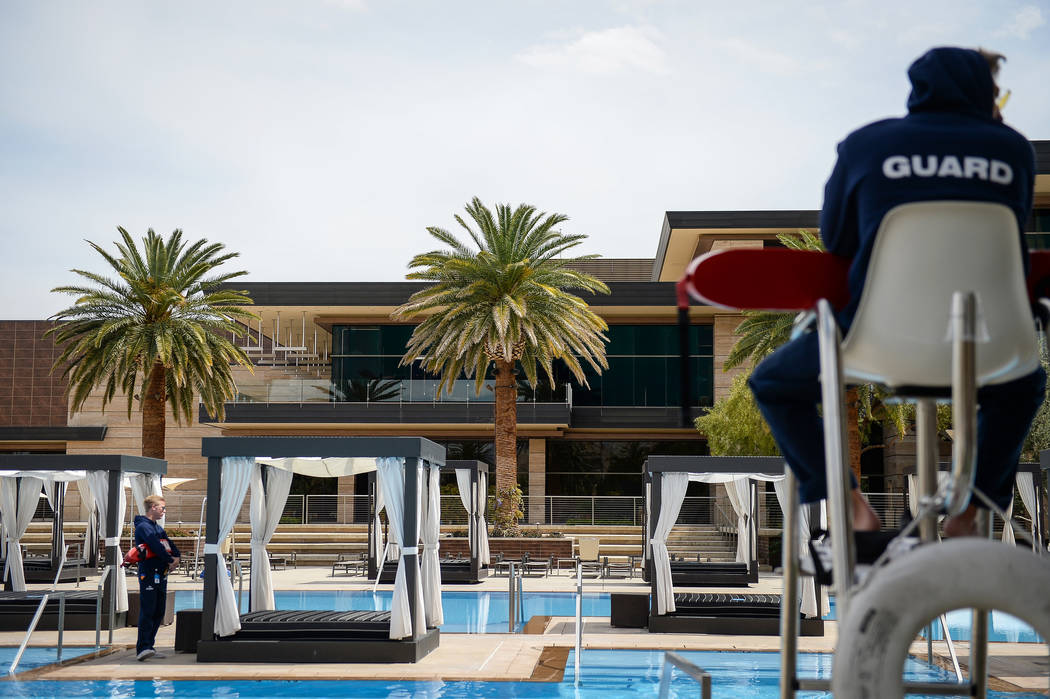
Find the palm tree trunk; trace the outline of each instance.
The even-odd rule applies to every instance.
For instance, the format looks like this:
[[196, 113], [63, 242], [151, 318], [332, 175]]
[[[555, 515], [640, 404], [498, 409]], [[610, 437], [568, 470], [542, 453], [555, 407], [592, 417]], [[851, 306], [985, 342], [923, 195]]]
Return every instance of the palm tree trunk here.
[[850, 468], [859, 485], [861, 477], [861, 459], [862, 447], [859, 423], [859, 392], [857, 387], [847, 389], [845, 396], [847, 427], [847, 442]]
[[[497, 493], [505, 493], [514, 489], [517, 484], [517, 453], [516, 436], [517, 390], [514, 374], [514, 363], [496, 359], [495, 401], [494, 410], [494, 437]], [[504, 521], [511, 521], [510, 513], [516, 505], [512, 498], [500, 497], [500, 509], [509, 516]]]
[[161, 459], [165, 459], [165, 447], [166, 369], [160, 362], [154, 364], [150, 371], [142, 396], [142, 456]]

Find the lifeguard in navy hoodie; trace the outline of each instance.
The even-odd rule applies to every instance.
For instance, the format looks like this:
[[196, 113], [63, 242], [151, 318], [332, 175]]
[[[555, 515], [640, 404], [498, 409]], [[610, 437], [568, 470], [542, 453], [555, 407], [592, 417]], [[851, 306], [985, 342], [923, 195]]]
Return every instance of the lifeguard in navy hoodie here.
[[175, 565], [180, 556], [179, 550], [168, 538], [164, 530], [157, 521], [163, 516], [165, 509], [165, 500], [152, 494], [144, 500], [147, 515], [137, 515], [134, 519], [134, 545], [146, 544], [152, 554], [140, 559], [138, 566], [139, 589], [140, 593], [139, 602], [138, 634], [136, 648], [137, 659], [141, 661], [158, 655], [154, 648], [156, 633], [165, 616], [167, 596], [167, 578], [169, 570]]
[[[828, 252], [851, 260], [848, 279], [851, 301], [836, 314], [843, 332], [850, 327], [863, 287], [874, 241], [883, 216], [897, 204], [936, 200], [986, 201], [1004, 204], [1016, 213], [1027, 270], [1027, 251], [1023, 231], [1032, 206], [1035, 168], [1033, 147], [1024, 136], [1002, 123], [995, 101], [998, 92], [992, 68], [998, 69], [999, 55], [959, 48], [934, 48], [915, 61], [907, 71], [912, 85], [907, 116], [878, 121], [852, 132], [838, 147], [838, 160], [826, 185], [820, 232]], [[757, 366], [748, 382], [786, 460], [798, 477], [801, 502], [809, 503], [827, 497], [822, 423], [817, 407], [820, 400], [816, 333], [806, 334], [784, 345]], [[1004, 509], [1011, 500], [1016, 468], [1025, 436], [1044, 396], [1045, 374], [1041, 368], [1026, 377], [1004, 384], [983, 387], [979, 392], [977, 487]], [[853, 484], [854, 525], [857, 530], [879, 529], [879, 519]], [[946, 533], [969, 533], [976, 512], [973, 506], [946, 526]]]

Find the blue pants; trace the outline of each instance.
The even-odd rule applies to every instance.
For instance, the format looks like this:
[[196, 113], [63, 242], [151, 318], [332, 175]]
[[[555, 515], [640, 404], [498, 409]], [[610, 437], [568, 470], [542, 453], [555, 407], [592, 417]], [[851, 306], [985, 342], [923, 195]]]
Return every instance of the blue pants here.
[[136, 648], [136, 654], [148, 649], [153, 649], [157, 631], [165, 616], [167, 595], [167, 576], [161, 571], [157, 584], [154, 571], [140, 571], [139, 578], [139, 603], [138, 632]]
[[[799, 480], [800, 502], [807, 503], [825, 498], [827, 493], [823, 425], [818, 409], [820, 401], [818, 338], [816, 332], [810, 332], [783, 345], [755, 368], [749, 380], [749, 386], [779, 448]], [[1032, 373], [1008, 383], [986, 386], [978, 390], [978, 448], [975, 486], [1003, 509], [1011, 502], [1017, 466], [1025, 437], [1045, 395], [1046, 375], [1041, 367]]]

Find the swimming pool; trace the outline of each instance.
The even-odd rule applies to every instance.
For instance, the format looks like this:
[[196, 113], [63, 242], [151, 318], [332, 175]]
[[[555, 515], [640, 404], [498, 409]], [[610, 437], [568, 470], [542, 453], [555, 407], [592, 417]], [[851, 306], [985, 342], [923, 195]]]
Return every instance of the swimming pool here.
[[[26, 648], [16, 671], [21, 672], [57, 662], [57, 647], [43, 647], [31, 646]], [[0, 646], [0, 675], [6, 674], [17, 653], [18, 646]], [[63, 649], [62, 659], [66, 660], [94, 652], [94, 647], [72, 646], [65, 645]], [[2, 689], [0, 689], [0, 696], [2, 696]]]
[[[656, 697], [663, 663], [663, 651], [590, 650], [583, 653], [580, 685], [576, 686], [573, 675], [574, 656], [570, 652], [562, 682], [326, 681], [200, 681], [20, 682], [0, 683], [0, 695], [28, 699], [62, 697], [200, 697], [245, 698], [275, 697], [294, 698], [360, 697], [369, 698], [384, 697], [438, 699], [476, 697], [537, 699], [558, 698], [589, 699]], [[713, 675], [713, 696], [740, 699], [775, 699], [778, 695], [779, 657], [777, 653], [752, 652], [682, 651], [681, 655]], [[802, 677], [828, 677], [833, 659], [826, 654], [799, 654], [799, 672]], [[950, 679], [944, 671], [910, 659], [905, 669], [907, 679], [923, 681], [945, 681]], [[697, 697], [697, 685], [687, 675], [677, 672], [673, 675], [670, 697]], [[988, 696], [997, 699], [1032, 699], [1043, 695], [988, 692]], [[827, 696], [821, 693], [808, 692], [797, 695], [800, 699]]]
[[[992, 611], [990, 619], [988, 637], [989, 642], [1044, 643], [1044, 641], [1029, 624], [1015, 617], [1000, 611]], [[972, 616], [971, 610], [953, 610], [945, 615], [952, 641], [970, 641]], [[939, 622], [934, 622], [933, 627], [933, 640], [943, 640], [943, 631]], [[829, 597], [830, 612], [822, 618], [834, 620], [836, 610], [834, 597]], [[925, 629], [919, 635], [925, 639]]]
[[[495, 591], [451, 591], [443, 590], [442, 600], [445, 622], [440, 628], [442, 633], [509, 633], [508, 593]], [[372, 592], [359, 590], [301, 591], [279, 591], [275, 591], [275, 607], [281, 610], [390, 610], [392, 590]], [[575, 593], [524, 592], [523, 613], [515, 627], [520, 629], [522, 617], [527, 622], [532, 616], [575, 616]], [[611, 608], [610, 596], [606, 593], [584, 593], [582, 614], [587, 617], [609, 617]], [[176, 594], [175, 611], [203, 606], [203, 592], [199, 590], [178, 590]], [[241, 599], [242, 612], [247, 610], [247, 592]]]

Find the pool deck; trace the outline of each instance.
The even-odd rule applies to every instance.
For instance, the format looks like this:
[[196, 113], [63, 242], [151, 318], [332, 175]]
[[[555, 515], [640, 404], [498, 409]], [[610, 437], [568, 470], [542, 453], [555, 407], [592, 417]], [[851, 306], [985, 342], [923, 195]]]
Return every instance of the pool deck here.
[[[20, 673], [22, 679], [61, 680], [165, 679], [170, 680], [266, 679], [331, 680], [362, 679], [411, 680], [560, 681], [566, 652], [575, 645], [575, 619], [556, 617], [548, 619], [540, 634], [443, 634], [439, 648], [416, 664], [197, 664], [193, 654], [173, 653], [174, 625], [160, 628], [156, 647], [168, 657], [137, 663], [134, 652], [137, 628], [125, 628], [114, 631], [114, 651], [103, 656]], [[625, 649], [779, 651], [779, 638], [771, 636], [652, 634], [646, 630], [612, 628], [607, 620], [587, 619], [584, 624], [584, 649]], [[1045, 644], [991, 643], [989, 649], [990, 688], [1002, 691], [1047, 691], [1050, 671]], [[330, 576], [331, 568], [307, 567], [273, 572], [275, 590], [370, 590], [372, 585], [360, 577]], [[525, 578], [525, 592], [574, 592], [575, 580], [566, 571], [561, 575]], [[585, 579], [584, 592], [646, 592], [650, 587], [639, 578], [602, 580]], [[825, 622], [825, 636], [799, 638], [800, 652], [833, 652], [837, 630], [835, 622]], [[476, 585], [444, 585], [449, 591], [508, 590], [508, 578], [496, 576]], [[780, 593], [780, 575], [764, 574], [746, 593]], [[94, 645], [93, 631], [65, 631], [64, 644], [71, 646]], [[57, 645], [57, 631], [35, 632], [31, 645]], [[201, 589], [201, 583], [177, 574], [170, 585], [175, 589]], [[0, 632], [0, 645], [18, 646], [25, 632]], [[938, 664], [948, 664], [947, 647], [942, 641], [933, 644]], [[961, 664], [966, 667], [968, 643], [956, 642]], [[916, 643], [912, 650], [918, 658], [926, 658], [926, 643]], [[745, 592], [742, 588], [702, 588], [704, 592]], [[96, 584], [89, 579], [80, 589], [94, 589]]]

